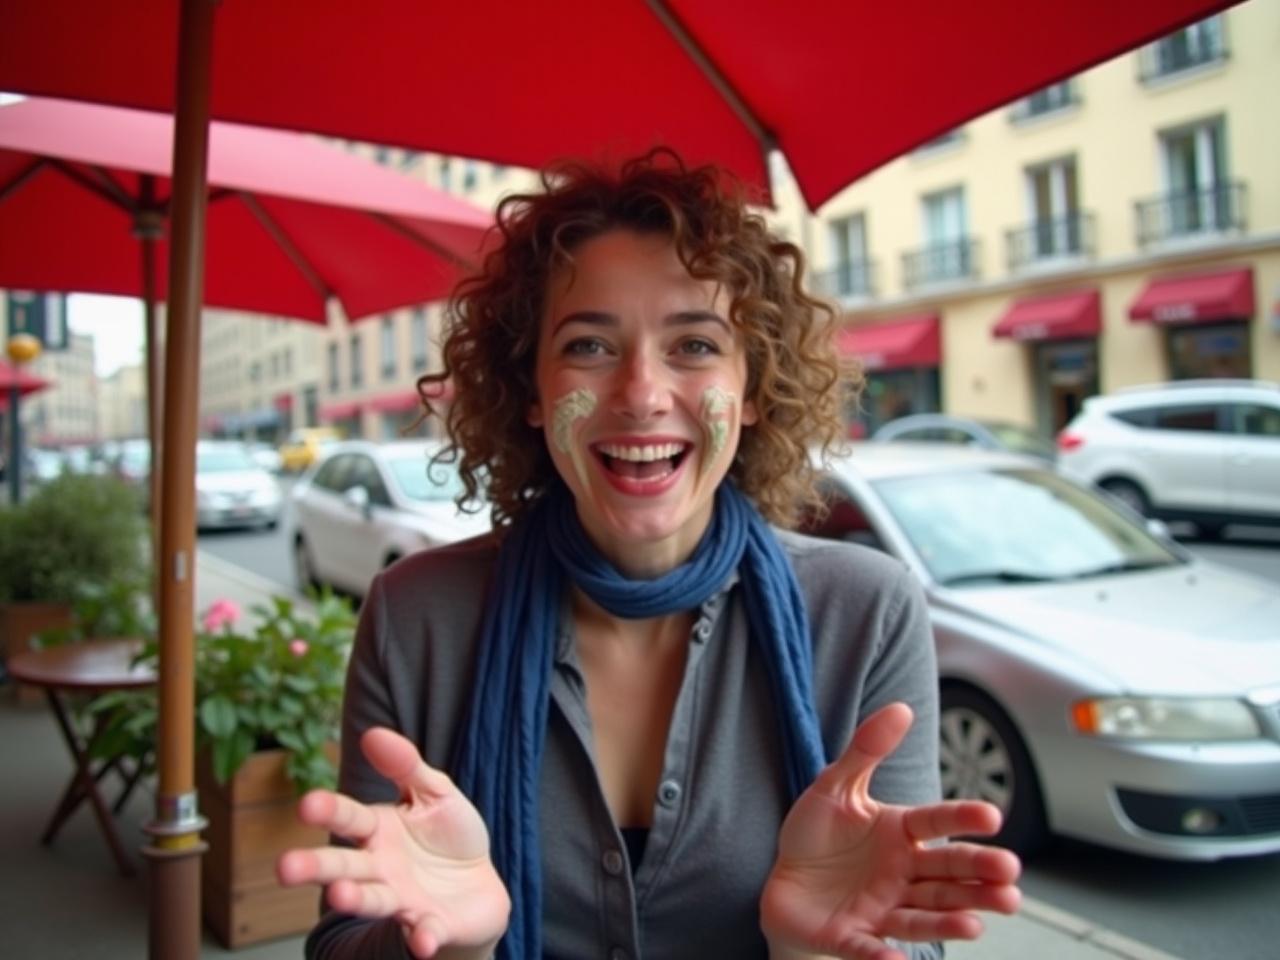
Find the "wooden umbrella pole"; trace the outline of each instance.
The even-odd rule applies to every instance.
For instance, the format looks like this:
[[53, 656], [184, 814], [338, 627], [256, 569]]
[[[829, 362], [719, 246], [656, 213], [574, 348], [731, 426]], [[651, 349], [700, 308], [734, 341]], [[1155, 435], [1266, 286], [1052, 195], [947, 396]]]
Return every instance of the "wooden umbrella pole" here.
[[200, 941], [200, 857], [206, 847], [199, 836], [204, 823], [198, 812], [194, 784], [194, 657], [195, 437], [197, 432], [201, 305], [203, 293], [204, 246], [212, 41], [216, 0], [181, 0], [173, 164], [173, 191], [165, 352], [160, 556], [156, 559], [160, 591], [158, 783], [155, 817], [146, 827], [152, 841], [144, 850], [152, 865], [149, 914], [149, 954], [152, 960], [198, 960]]

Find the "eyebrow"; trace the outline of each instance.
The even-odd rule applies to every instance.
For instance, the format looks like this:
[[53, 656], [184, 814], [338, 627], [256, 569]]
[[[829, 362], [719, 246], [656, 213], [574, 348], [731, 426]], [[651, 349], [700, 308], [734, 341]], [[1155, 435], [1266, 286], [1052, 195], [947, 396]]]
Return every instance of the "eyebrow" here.
[[[710, 322], [720, 325], [727, 333], [732, 333], [732, 328], [726, 320], [715, 312], [707, 310], [680, 311], [667, 315], [664, 319], [664, 325], [669, 326], [693, 325]], [[552, 337], [556, 335], [562, 327], [570, 323], [581, 323], [609, 327], [617, 327], [621, 322], [617, 315], [602, 311], [577, 311], [566, 315], [558, 320], [551, 332]]]

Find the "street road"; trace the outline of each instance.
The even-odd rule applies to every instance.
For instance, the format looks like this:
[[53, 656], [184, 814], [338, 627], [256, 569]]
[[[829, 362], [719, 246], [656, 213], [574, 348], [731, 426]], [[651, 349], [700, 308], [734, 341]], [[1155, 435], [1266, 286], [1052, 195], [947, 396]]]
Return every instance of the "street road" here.
[[[1028, 895], [1187, 960], [1266, 960], [1280, 955], [1280, 911], [1275, 908], [1276, 891], [1280, 890], [1280, 855], [1212, 863], [1167, 862], [1113, 852], [1096, 846], [1063, 840], [1027, 866], [1022, 884]], [[291, 589], [293, 580], [289, 541], [292, 518], [287, 514], [276, 531], [205, 533], [199, 537], [199, 548]], [[1183, 544], [1202, 557], [1265, 577], [1280, 586], [1280, 537], [1275, 532], [1262, 532], [1211, 544], [1186, 539]]]

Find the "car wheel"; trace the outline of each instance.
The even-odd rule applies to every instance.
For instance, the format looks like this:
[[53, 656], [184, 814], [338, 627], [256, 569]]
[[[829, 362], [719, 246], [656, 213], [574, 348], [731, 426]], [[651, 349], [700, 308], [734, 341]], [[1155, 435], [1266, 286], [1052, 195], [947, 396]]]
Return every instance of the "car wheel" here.
[[1140, 516], [1147, 516], [1150, 511], [1150, 502], [1143, 490], [1136, 484], [1130, 481], [1118, 478], [1101, 481], [1100, 487], [1122, 502]]
[[303, 537], [297, 536], [294, 543], [294, 562], [296, 583], [301, 591], [320, 587], [320, 581], [316, 574], [310, 551]]
[[1040, 786], [1028, 753], [1016, 729], [1000, 707], [984, 695], [966, 687], [946, 687], [941, 694], [940, 736], [940, 767], [943, 795], [947, 799], [980, 799], [994, 804], [1002, 812], [1003, 822], [1000, 832], [989, 838], [976, 838], [1008, 848], [1024, 856], [1032, 854], [1044, 844], [1047, 832]]

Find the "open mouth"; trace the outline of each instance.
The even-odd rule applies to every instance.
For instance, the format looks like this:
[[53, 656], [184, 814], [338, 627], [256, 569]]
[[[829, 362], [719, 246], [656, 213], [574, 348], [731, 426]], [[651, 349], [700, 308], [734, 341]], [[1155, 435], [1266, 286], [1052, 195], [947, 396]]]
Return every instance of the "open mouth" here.
[[651, 481], [662, 479], [677, 470], [691, 448], [689, 444], [674, 442], [640, 445], [601, 444], [594, 447], [594, 451], [608, 472], [630, 480]]

